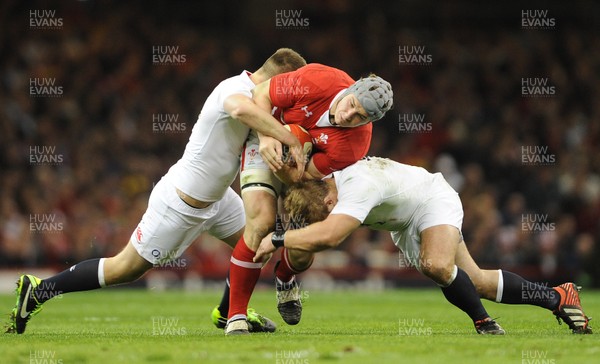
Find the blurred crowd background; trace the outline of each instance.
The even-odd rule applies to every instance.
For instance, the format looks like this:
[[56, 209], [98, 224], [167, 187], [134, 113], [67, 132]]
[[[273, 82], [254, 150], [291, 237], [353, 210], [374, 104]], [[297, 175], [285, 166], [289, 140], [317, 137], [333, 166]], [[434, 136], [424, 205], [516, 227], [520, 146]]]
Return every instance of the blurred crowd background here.
[[[10, 1], [0, 4], [0, 268], [49, 267], [60, 270], [86, 258], [115, 254], [124, 246], [145, 210], [150, 189], [181, 155], [205, 98], [220, 81], [245, 69], [253, 71], [279, 47], [293, 47], [308, 60], [341, 68], [356, 79], [373, 71], [392, 83], [395, 106], [375, 127], [370, 153], [443, 173], [462, 198], [465, 213], [463, 235], [474, 258], [482, 267], [500, 267], [523, 273], [529, 278], [551, 283], [568, 280], [600, 286], [600, 92], [600, 4], [590, 1], [479, 4], [475, 2], [369, 1], [169, 1], [148, 3], [141, 1]], [[388, 279], [393, 283], [417, 276], [404, 262], [387, 234], [360, 229], [336, 250], [318, 254], [314, 272], [338, 279]], [[230, 252], [226, 245], [204, 236], [186, 252], [179, 274], [192, 271], [205, 278], [224, 279]], [[556, 22], [548, 29], [522, 28], [522, 10], [541, 9]], [[30, 23], [32, 9], [56, 10], [53, 16], [63, 21], [56, 29], [35, 28]], [[30, 79], [54, 79], [63, 92], [50, 98], [30, 94]], [[523, 95], [522, 78], [544, 78], [555, 88], [552, 95]], [[186, 61], [175, 64], [155, 64], [153, 60], [154, 46], [175, 46]], [[431, 61], [424, 64], [406, 64], [399, 61], [400, 46], [420, 46]], [[155, 115], [177, 115], [178, 131], [157, 132], [153, 125]], [[287, 30], [276, 22], [281, 10], [291, 11], [309, 25]], [[420, 115], [430, 131], [401, 132], [405, 117]], [[43, 150], [56, 162], [34, 163], [31, 156]], [[543, 163], [529, 163], [531, 155], [543, 158]], [[51, 222], [44, 229], [34, 228], [41, 221]]]

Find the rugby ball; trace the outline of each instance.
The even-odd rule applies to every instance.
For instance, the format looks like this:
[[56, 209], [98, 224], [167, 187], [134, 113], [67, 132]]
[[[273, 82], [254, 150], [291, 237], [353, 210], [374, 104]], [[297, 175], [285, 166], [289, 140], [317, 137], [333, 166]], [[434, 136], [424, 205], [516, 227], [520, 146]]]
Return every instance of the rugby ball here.
[[[313, 145], [311, 136], [305, 129], [298, 125], [294, 124], [287, 124], [283, 126], [299, 139], [300, 143], [303, 147], [305, 153], [308, 158], [312, 152]], [[289, 149], [287, 145], [283, 145], [283, 160], [288, 162], [290, 161], [289, 154]]]

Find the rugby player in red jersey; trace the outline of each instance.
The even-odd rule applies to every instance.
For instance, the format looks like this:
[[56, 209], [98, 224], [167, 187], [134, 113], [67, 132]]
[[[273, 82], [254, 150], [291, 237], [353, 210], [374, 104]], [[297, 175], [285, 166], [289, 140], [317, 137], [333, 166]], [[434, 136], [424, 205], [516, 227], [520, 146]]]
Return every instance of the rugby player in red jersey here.
[[[242, 238], [237, 243], [230, 262], [230, 302], [226, 335], [249, 333], [246, 318], [248, 302], [260, 274], [262, 263], [252, 262], [255, 252], [263, 238], [276, 227], [277, 199], [282, 187], [282, 182], [289, 183], [304, 179], [321, 178], [334, 171], [342, 169], [354, 163], [366, 155], [370, 145], [372, 129], [371, 122], [381, 119], [393, 104], [393, 94], [391, 86], [388, 82], [374, 75], [355, 81], [342, 70], [319, 64], [310, 64], [295, 71], [275, 76], [259, 85], [253, 91], [253, 101], [265, 110], [275, 110], [274, 115], [283, 123], [300, 125], [310, 133], [314, 141], [314, 153], [308, 162], [303, 173], [288, 167], [282, 157], [282, 144], [275, 139], [251, 132], [243, 152], [240, 178], [242, 198], [246, 214], [246, 228]], [[309, 268], [313, 259], [312, 253], [284, 250], [276, 268], [276, 284], [279, 312], [286, 323], [294, 325], [300, 321], [302, 309], [299, 290], [295, 275]], [[249, 113], [236, 116], [242, 120], [258, 117]]]

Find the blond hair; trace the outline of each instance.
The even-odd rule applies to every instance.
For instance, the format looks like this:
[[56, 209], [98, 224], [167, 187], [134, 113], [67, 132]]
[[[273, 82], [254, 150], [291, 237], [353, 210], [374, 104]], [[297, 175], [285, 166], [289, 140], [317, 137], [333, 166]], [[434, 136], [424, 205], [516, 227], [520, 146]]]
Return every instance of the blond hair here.
[[282, 73], [293, 71], [306, 65], [305, 59], [297, 52], [289, 48], [280, 48], [272, 55], [267, 59], [260, 69], [269, 78]]
[[310, 224], [324, 220], [329, 214], [324, 200], [329, 191], [328, 185], [322, 180], [310, 180], [297, 183], [290, 186], [287, 190], [284, 195], [283, 205], [285, 209], [290, 215], [294, 221], [305, 224]]

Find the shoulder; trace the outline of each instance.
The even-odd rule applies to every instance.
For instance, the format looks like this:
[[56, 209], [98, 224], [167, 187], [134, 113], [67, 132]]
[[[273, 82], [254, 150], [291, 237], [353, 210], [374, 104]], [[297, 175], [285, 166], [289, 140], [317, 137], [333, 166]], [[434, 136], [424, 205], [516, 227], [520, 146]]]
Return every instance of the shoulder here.
[[290, 72], [302, 77], [303, 80], [313, 82], [319, 82], [328, 81], [327, 87], [332, 87], [339, 86], [343, 88], [347, 88], [354, 83], [354, 80], [345, 72], [336, 68], [317, 63], [311, 63], [302, 67], [295, 71]]
[[249, 77], [244, 71], [243, 73], [235, 76], [230, 77], [220, 82], [218, 86], [215, 89], [216, 92], [224, 93], [245, 92], [251, 92], [255, 85]]
[[339, 161], [344, 161], [349, 163], [353, 163], [364, 157], [368, 152], [372, 136], [372, 124], [367, 124], [362, 126], [354, 128], [341, 128], [335, 127], [317, 128], [311, 130], [311, 134], [319, 134], [312, 136], [316, 142], [316, 147], [319, 148], [319, 144], [324, 138], [328, 145], [327, 153]]

